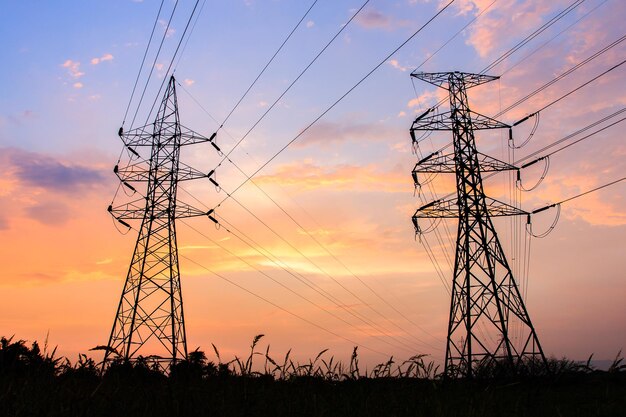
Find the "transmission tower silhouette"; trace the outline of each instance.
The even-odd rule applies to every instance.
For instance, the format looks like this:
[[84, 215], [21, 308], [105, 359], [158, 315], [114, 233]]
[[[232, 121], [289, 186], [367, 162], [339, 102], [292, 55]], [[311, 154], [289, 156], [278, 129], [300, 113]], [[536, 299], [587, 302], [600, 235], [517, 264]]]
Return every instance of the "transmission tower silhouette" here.
[[[130, 156], [130, 162], [123, 167], [116, 165], [114, 170], [123, 187], [140, 196], [129, 202], [115, 206], [111, 204], [108, 209], [115, 219], [130, 229], [129, 220], [141, 220], [137, 239], [104, 358], [104, 364], [114, 360], [132, 361], [141, 356], [165, 369], [179, 360], [187, 358], [188, 351], [184, 317], [176, 233], [175, 219], [208, 215], [214, 221], [211, 213], [197, 209], [177, 199], [177, 187], [179, 181], [207, 178], [214, 182], [211, 173], [207, 175], [179, 161], [181, 147], [199, 143], [209, 142], [219, 151], [213, 140], [215, 135], [208, 139], [180, 125], [175, 79], [172, 75], [169, 82], [155, 119], [153, 123], [125, 132], [120, 128], [119, 135]], [[149, 157], [145, 160], [141, 155], [142, 148], [150, 148]]]
[[[453, 131], [453, 152], [445, 154], [442, 150], [426, 156], [417, 163], [412, 174], [418, 185], [417, 174], [454, 173], [456, 177], [456, 198], [445, 198], [433, 201], [417, 209], [412, 219], [417, 233], [421, 233], [418, 219], [458, 218], [458, 227], [445, 360], [445, 374], [449, 377], [472, 377], [478, 365], [503, 366], [513, 371], [523, 364], [536, 364], [546, 366], [545, 356], [491, 219], [494, 216], [525, 215], [529, 213], [484, 195], [481, 173], [518, 169], [514, 166], [478, 152], [476, 148], [474, 131], [512, 127], [470, 110], [467, 97], [467, 89], [497, 79], [493, 76], [456, 72], [426, 73], [418, 72], [411, 76], [447, 90], [449, 94], [450, 111], [435, 114], [435, 109], [430, 109], [416, 118], [409, 129], [413, 142], [419, 142], [415, 131]], [[516, 336], [512, 337], [512, 325], [515, 321]]]

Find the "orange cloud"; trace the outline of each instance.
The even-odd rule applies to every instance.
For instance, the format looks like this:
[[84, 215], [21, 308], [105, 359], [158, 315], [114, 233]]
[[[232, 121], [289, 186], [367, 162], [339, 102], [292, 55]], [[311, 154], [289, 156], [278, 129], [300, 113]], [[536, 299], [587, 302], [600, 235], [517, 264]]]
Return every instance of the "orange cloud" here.
[[79, 78], [85, 75], [85, 73], [80, 70], [80, 62], [71, 60], [72, 59], [67, 59], [62, 65], [63, 68], [67, 68], [69, 75], [74, 78]]
[[308, 191], [316, 189], [348, 190], [356, 192], [362, 191], [383, 192], [406, 192], [412, 188], [410, 175], [404, 172], [393, 171], [381, 172], [373, 165], [362, 166], [344, 165], [325, 167], [319, 166], [310, 161], [288, 164], [277, 167], [274, 174], [259, 176], [255, 180], [259, 185], [272, 184], [277, 184], [296, 187], [299, 191]]
[[114, 58], [112, 54], [108, 53], [107, 53], [100, 57], [92, 58], [90, 62], [91, 62], [92, 65], [97, 65], [102, 62], [109, 61], [113, 60]]

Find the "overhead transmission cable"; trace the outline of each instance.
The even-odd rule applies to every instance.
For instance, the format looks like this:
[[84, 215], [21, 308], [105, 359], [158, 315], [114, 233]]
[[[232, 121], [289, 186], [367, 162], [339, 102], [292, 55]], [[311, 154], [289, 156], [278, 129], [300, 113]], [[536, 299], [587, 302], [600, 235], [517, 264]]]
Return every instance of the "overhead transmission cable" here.
[[206, 4], [207, 0], [203, 0], [203, 2], [197, 14], [188, 36], [178, 57], [178, 59], [174, 67], [173, 73], [175, 73], [182, 58], [193, 33]]
[[546, 30], [555, 23], [567, 15], [581, 5], [586, 0], [576, 0], [567, 7], [533, 32], [525, 38], [519, 42], [513, 47], [503, 54], [492, 63], [483, 69], [479, 74], [483, 74], [490, 71], [504, 61], [510, 56]]
[[276, 105], [299, 80], [317, 60], [349, 25], [363, 9], [368, 4], [370, 0], [366, 0], [359, 9], [356, 10], [349, 19], [335, 34], [325, 45], [309, 63], [289, 85], [275, 100], [266, 110], [261, 116], [248, 130], [239, 140], [224, 156], [217, 167], [221, 166], [230, 155], [245, 139], [267, 115]]
[[268, 160], [264, 163], [254, 172], [250, 175], [227, 196], [218, 203], [215, 208], [219, 207], [228, 199], [269, 164], [292, 144], [296, 141], [314, 125], [346, 97], [359, 86], [395, 54], [449, 7], [455, 0], [451, 0], [425, 23], [390, 53], [356, 83], [337, 99], [327, 108], [279, 150]]
[[[413, 320], [408, 317], [395, 306], [383, 297], [357, 275], [326, 246], [320, 241], [317, 238], [277, 201], [253, 180], [250, 182], [269, 200], [280, 210], [299, 228], [323, 250], [328, 254], [351, 275], [364, 285], [367, 289], [380, 299], [403, 318], [433, 338], [437, 339], [437, 337], [431, 334], [425, 329]], [[181, 84], [184, 91], [200, 106], [203, 111], [217, 123], [217, 121]], [[238, 165], [229, 158], [226, 159], [245, 176], [248, 174]], [[237, 140], [225, 130], [224, 131], [233, 141]], [[301, 206], [300, 208], [314, 221], [315, 221]], [[256, 162], [254, 158], [246, 152], [251, 159]], [[202, 205], [204, 203], [197, 199]], [[402, 330], [408, 334], [403, 328]], [[191, 195], [194, 199], [195, 197]]]
[[626, 176], [621, 178], [613, 181], [597, 187], [586, 191], [576, 195], [570, 197], [560, 201], [557, 203], [553, 203], [556, 205], [561, 205], [568, 202], [581, 197], [608, 187], [618, 183], [622, 181], [626, 180]]
[[[230, 117], [264, 73], [292, 36], [296, 30], [301, 24], [318, 1], [319, 0], [314, 0], [305, 13], [283, 41], [282, 43], [246, 90], [230, 111], [223, 121], [219, 125], [218, 131], [223, 127]], [[336, 37], [343, 30], [343, 26], [338, 34], [332, 39], [329, 44], [333, 42]], [[348, 25], [352, 19], [349, 20], [344, 27]], [[317, 59], [318, 55], [311, 63], [312, 64]], [[302, 72], [304, 73], [308, 68], [308, 67]], [[367, 4], [369, 0], [364, 3]], [[320, 53], [323, 53], [323, 49]], [[361, 9], [365, 6], [363, 5]], [[360, 10], [356, 13], [360, 12]]]
[[[360, 303], [389, 323], [403, 332], [412, 337], [420, 343], [428, 345], [427, 343], [417, 337], [412, 335], [403, 328], [373, 307], [361, 297], [338, 280], [295, 246], [268, 224], [260, 218], [253, 212], [234, 197], [231, 199], [260, 223], [268, 230], [295, 251], [320, 272], [336, 284], [353, 297]], [[385, 329], [381, 330], [376, 327], [380, 327], [369, 319], [363, 317], [361, 313], [351, 312], [356, 318], [368, 325], [386, 334], [389, 333]], [[332, 297], [332, 300], [340, 309], [343, 304], [333, 296], [327, 292], [322, 290], [327, 296]], [[207, 206], [190, 193], [186, 191], [193, 198], [207, 208]], [[308, 282], [319, 288], [319, 287], [307, 279]]]
[[152, 29], [139, 69], [131, 94], [125, 113], [123, 118], [122, 127], [124, 126], [137, 86], [142, 72], [145, 61], [151, 45], [154, 33], [158, 23], [161, 12], [163, 6], [164, 0], [161, 1]]
[[556, 34], [541, 45], [523, 57], [518, 61], [503, 71], [499, 76], [502, 76], [510, 71], [516, 67], [521, 63], [542, 49], [561, 35], [586, 18], [594, 12], [600, 7], [608, 2], [608, 0], [604, 0], [598, 4], [586, 13]]
[[[583, 88], [602, 77], [626, 63], [626, 59], [625, 59], [609, 68], [598, 75], [580, 85], [540, 108], [514, 124], [516, 125], [529, 118], [541, 112], [564, 99], [574, 93]], [[436, 151], [435, 153], [443, 151], [453, 145], [449, 143]], [[502, 115], [499, 112], [498, 114], [493, 116], [493, 119]]]
[[493, 0], [490, 4], [486, 6], [483, 10], [472, 19], [460, 29], [451, 37], [436, 50], [431, 54], [420, 64], [412, 71], [414, 72], [419, 69], [429, 61], [439, 52], [443, 49], [451, 42], [460, 34], [464, 31], [493, 6], [498, 0]]
[[[360, 328], [355, 326], [330, 310], [322, 306], [294, 290], [243, 258], [219, 243], [198, 229], [194, 227], [185, 221], [182, 221], [183, 224], [205, 238], [213, 244], [220, 248], [230, 255], [236, 258], [252, 269], [299, 298], [305, 301], [319, 310], [331, 316], [349, 326], [364, 333], [369, 337], [378, 337]], [[382, 342], [387, 344], [392, 347], [402, 349], [410, 352], [415, 353], [413, 349], [407, 347], [408, 345], [402, 343], [398, 344], [394, 344], [385, 339], [381, 339]], [[225, 227], [226, 231], [243, 242], [246, 243], [240, 236]], [[383, 333], [383, 335], [393, 339], [393, 336]]]
[[147, 117], [145, 125], [147, 124], [156, 105], [161, 92], [168, 79], [169, 74], [180, 48], [183, 41], [192, 21], [198, 6], [200, 0], [196, 0], [194, 6], [190, 15], [187, 21], [183, 32], [168, 66], [167, 70], [165, 72], [159, 89], [156, 95]]
[[[436, 18], [448, 8], [455, 0], [450, 0], [450, 1], [417, 30], [363, 77], [353, 86], [305, 128], [251, 175], [246, 177], [246, 179], [233, 191], [227, 194], [227, 195], [213, 210], [219, 207], [246, 183], [272, 161], [289, 146], [300, 137], [318, 121], [331, 110], [348, 95], [368, 78], [374, 72], [399, 50], [411, 40]], [[233, 151], [236, 147], [244, 139], [242, 138], [231, 150], [229, 153]], [[228, 157], [227, 153], [221, 163]], [[356, 12], [351, 18], [350, 21], [356, 16]], [[363, 8], [369, 0], [364, 3]], [[327, 48], [328, 44], [324, 49], [325, 50]], [[275, 102], [276, 104], [280, 98]]]
[[[572, 73], [621, 43], [626, 39], [626, 34], [601, 49], [561, 74], [525, 96], [519, 99], [504, 109], [493, 117], [496, 118], [516, 107], [523, 102], [534, 96]], [[613, 67], [606, 72], [613, 70]], [[620, 62], [616, 67], [622, 64]], [[588, 82], [594, 81], [592, 80]]]
[[[501, 55], [479, 72], [479, 74], [484, 74], [494, 68], [513, 54], [533, 39], [560, 20], [585, 1], [586, 0], [576, 0], [549, 20], [508, 50]], [[432, 108], [437, 108], [445, 102], [448, 98], [443, 98]], [[518, 64], [522, 61], [521, 59]]]
[[331, 335], [348, 342], [356, 346], [361, 346], [365, 349], [375, 353], [389, 357], [390, 355], [368, 346], [359, 343], [347, 337], [333, 331], [298, 314], [293, 312], [262, 296], [256, 293], [215, 271], [210, 269], [204, 265], [186, 256], [181, 254], [180, 257], [183, 258], [226, 282], [274, 307], [275, 308], [296, 318]]
[[145, 95], [148, 86], [154, 70], [156, 68], [158, 59], [160, 55], [164, 42], [168, 34], [171, 23], [176, 10], [178, 5], [178, 0], [176, 1], [171, 12], [160, 43], [148, 76], [138, 103], [131, 122], [130, 129], [133, 127], [139, 111]]

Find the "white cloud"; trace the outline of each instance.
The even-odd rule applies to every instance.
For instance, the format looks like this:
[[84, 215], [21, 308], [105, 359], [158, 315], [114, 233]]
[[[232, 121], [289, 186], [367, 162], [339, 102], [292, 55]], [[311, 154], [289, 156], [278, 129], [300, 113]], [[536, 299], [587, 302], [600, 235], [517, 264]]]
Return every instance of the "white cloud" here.
[[410, 68], [400, 65], [399, 62], [395, 59], [391, 59], [391, 60], [387, 62], [394, 68], [399, 70], [403, 72], [405, 72]]
[[73, 84], [73, 87], [78, 89], [83, 88], [84, 84], [80, 82], [77, 82]]
[[313, 26], [315, 25], [314, 21], [310, 20], [306, 23], [306, 27], [309, 28], [315, 27]]
[[166, 21], [161, 19], [161, 20], [158, 21], [163, 30], [167, 30], [166, 34], [166, 38], [168, 38], [170, 37], [176, 32], [175, 29], [170, 26], [169, 29]]
[[90, 61], [92, 65], [96, 65], [102, 62], [109, 61], [113, 60], [114, 58], [112, 54], [108, 53], [107, 53], [102, 56], [103, 57], [92, 58], [91, 61]]
[[85, 73], [81, 71], [80, 70], [80, 62], [71, 60], [72, 59], [67, 59], [62, 65], [62, 67], [67, 68], [69, 73], [71, 77], [75, 78], [79, 78], [85, 75]]
[[183, 81], [186, 86], [190, 86], [194, 84], [195, 82], [195, 80], [187, 78], [188, 79], [184, 79], [184, 81]]

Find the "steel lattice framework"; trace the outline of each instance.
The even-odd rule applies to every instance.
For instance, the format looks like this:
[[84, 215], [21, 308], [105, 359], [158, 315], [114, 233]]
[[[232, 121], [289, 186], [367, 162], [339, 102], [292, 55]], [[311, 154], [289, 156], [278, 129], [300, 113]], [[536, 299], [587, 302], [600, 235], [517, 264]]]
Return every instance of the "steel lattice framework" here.
[[[179, 161], [181, 146], [209, 142], [219, 149], [213, 141], [214, 137], [207, 138], [181, 126], [179, 116], [174, 77], [171, 77], [154, 123], [125, 132], [121, 128], [119, 134], [132, 159], [125, 167], [115, 166], [114, 171], [124, 186], [141, 196], [128, 203], [109, 207], [108, 211], [122, 224], [131, 227], [127, 221], [141, 218], [141, 224], [103, 362], [114, 360], [133, 360], [140, 356], [147, 358], [165, 368], [179, 360], [187, 358], [187, 347], [176, 234], [175, 220], [179, 218], [200, 216], [212, 214], [197, 209], [177, 199], [177, 186], [179, 181], [211, 177], [188, 166]], [[148, 160], [140, 158], [141, 147], [148, 147], [150, 151]], [[145, 189], [145, 194], [137, 189]]]
[[[412, 76], [449, 91], [450, 111], [435, 115], [433, 108], [416, 118], [410, 129], [411, 137], [416, 141], [415, 131], [452, 130], [454, 150], [452, 154], [431, 154], [417, 163], [412, 174], [418, 185], [417, 175], [423, 173], [445, 172], [456, 174], [457, 198], [436, 200], [417, 209], [413, 217], [416, 232], [420, 231], [418, 218], [458, 218], [458, 228], [445, 361], [445, 374], [451, 377], [471, 377], [478, 363], [510, 366], [513, 370], [523, 362], [538, 361], [542, 366], [546, 365], [545, 357], [521, 295], [506, 258], [491, 219], [492, 216], [526, 215], [524, 211], [484, 195], [481, 173], [517, 169], [513, 166], [480, 153], [476, 149], [474, 130], [508, 128], [510, 126], [474, 112], [469, 109], [466, 89], [498, 78], [492, 76], [454, 72], [437, 73], [413, 73]], [[514, 320], [520, 324], [519, 336], [512, 337], [510, 325]]]

